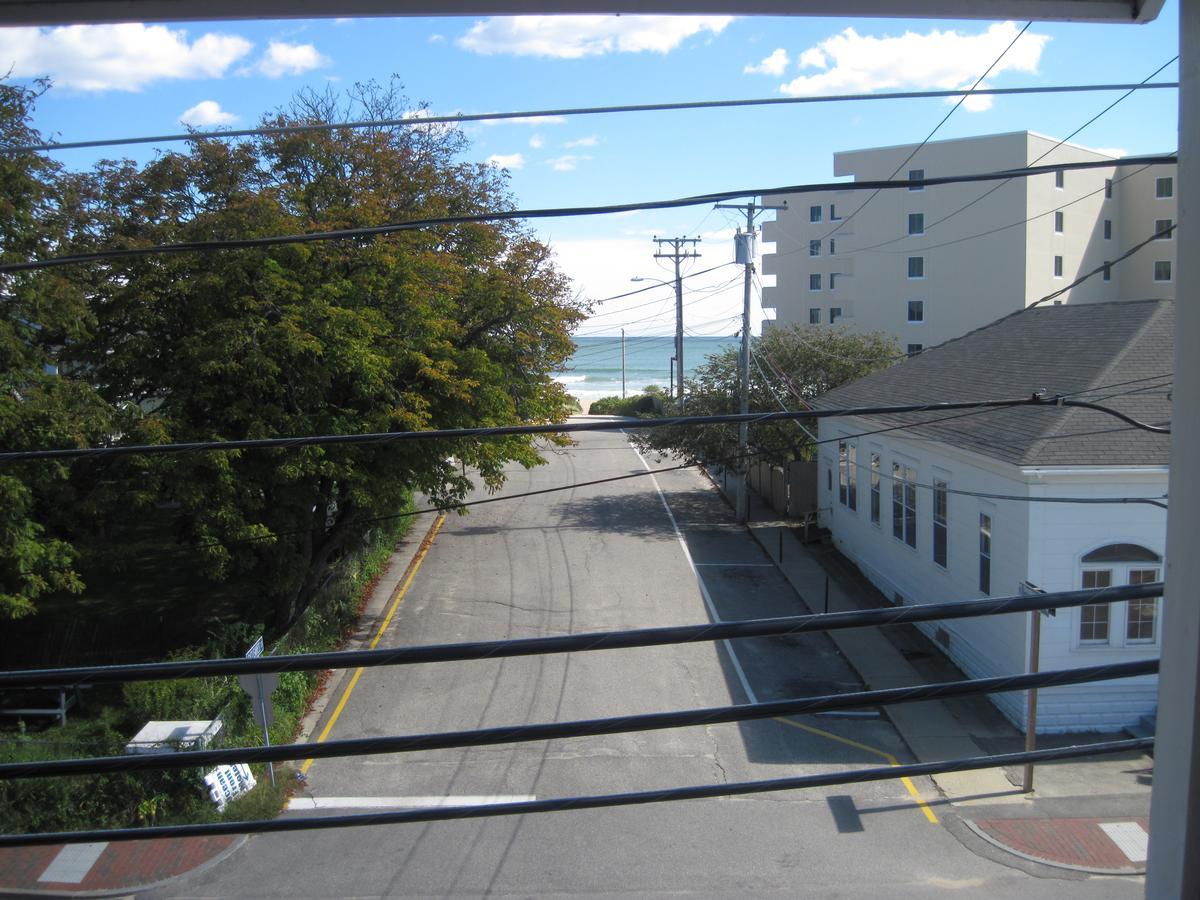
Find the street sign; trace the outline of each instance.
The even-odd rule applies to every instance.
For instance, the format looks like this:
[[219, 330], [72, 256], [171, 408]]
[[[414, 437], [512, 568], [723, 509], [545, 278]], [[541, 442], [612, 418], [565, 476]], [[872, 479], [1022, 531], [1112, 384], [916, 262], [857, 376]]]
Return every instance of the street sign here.
[[[271, 696], [278, 682], [278, 673], [256, 673], [238, 676], [241, 687], [250, 696], [253, 719], [263, 730], [264, 746], [270, 746], [269, 725], [275, 720]], [[249, 658], [260, 658], [264, 650], [264, 636], [260, 635], [245, 655]], [[275, 777], [272, 763], [267, 763], [271, 786], [275, 787]]]
[[238, 680], [243, 690], [249, 695], [254, 720], [258, 725], [272, 724], [274, 720], [274, 712], [271, 696], [278, 684], [278, 673], [240, 674]]

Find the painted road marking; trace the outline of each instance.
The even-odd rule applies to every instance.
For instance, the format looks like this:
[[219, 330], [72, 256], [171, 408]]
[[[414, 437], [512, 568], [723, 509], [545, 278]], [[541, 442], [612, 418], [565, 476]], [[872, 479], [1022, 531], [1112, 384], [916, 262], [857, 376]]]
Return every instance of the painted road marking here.
[[775, 568], [775, 563], [757, 563], [735, 562], [722, 562], [720, 563], [694, 563], [694, 567], [719, 567], [723, 568], [740, 567], [758, 567]]
[[1148, 857], [1148, 834], [1140, 824], [1135, 822], [1122, 822], [1118, 823], [1100, 823], [1099, 827], [1113, 842], [1131, 862], [1146, 862]]
[[483, 806], [510, 803], [536, 801], [536, 795], [466, 795], [462, 796], [411, 796], [389, 797], [299, 797], [290, 799], [287, 806], [288, 810], [311, 810], [380, 808], [403, 809]]
[[78, 884], [83, 881], [107, 846], [107, 842], [70, 844], [63, 847], [43, 872], [37, 881], [44, 882]]
[[[651, 473], [650, 478], [666, 511], [677, 539], [683, 551], [686, 560], [697, 579], [705, 605], [713, 621], [718, 623], [722, 621], [686, 544], [685, 539], [663, 491], [655, 475]], [[776, 721], [848, 746], [854, 747], [884, 759], [893, 767], [898, 766], [899, 762], [894, 755], [862, 743], [848, 739], [789, 718], [777, 717]], [[759, 701], [729, 640], [723, 640], [723, 644], [742, 688], [750, 702], [756, 705]], [[938, 819], [909, 777], [902, 777], [901, 782], [930, 823], [937, 824]], [[651, 471], [645, 459], [637, 449], [630, 445], [645, 469]]]
[[[423, 539], [419, 552], [409, 566], [407, 574], [402, 583], [397, 589], [387, 613], [368, 647], [369, 651], [375, 649], [390, 624], [395, 613], [407, 592], [423, 560], [446, 519], [446, 514], [441, 513]], [[315, 742], [321, 744], [327, 739], [346, 704], [364, 669], [359, 666], [354, 672], [329, 720]], [[300, 769], [301, 773], [307, 773], [315, 761], [310, 758], [305, 760]]]

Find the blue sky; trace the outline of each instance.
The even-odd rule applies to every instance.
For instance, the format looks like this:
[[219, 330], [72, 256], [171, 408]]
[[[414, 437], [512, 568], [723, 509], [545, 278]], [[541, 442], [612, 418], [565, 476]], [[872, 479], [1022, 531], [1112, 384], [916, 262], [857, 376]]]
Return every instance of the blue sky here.
[[[181, 116], [200, 126], [250, 126], [298, 90], [399, 75], [411, 100], [427, 102], [436, 114], [969, 86], [1024, 23], [877, 19], [591, 16], [472, 19], [434, 18], [205, 23], [0, 30], [0, 66], [21, 82], [45, 74], [56, 84], [39, 102], [35, 125], [62, 141], [179, 131]], [[941, 99], [612, 115], [468, 126], [471, 158], [507, 167], [519, 206], [530, 207], [603, 204], [682, 196], [718, 190], [830, 180], [835, 150], [919, 141], [949, 109]], [[730, 261], [736, 214], [704, 207], [610, 217], [537, 221], [534, 225], [583, 295], [594, 300], [640, 287], [630, 277], [669, 278], [653, 255], [652, 236], [703, 235], [695, 270]], [[1158, 20], [1144, 26], [1034, 23], [986, 83], [992, 87], [1140, 81], [1177, 53], [1177, 0], [1169, 0]], [[1024, 129], [1065, 136], [1113, 100], [1111, 93], [1002, 98], [963, 105], [937, 135], [939, 139]], [[1177, 94], [1156, 90], [1131, 97], [1076, 138], [1076, 143], [1134, 154], [1176, 149]], [[731, 267], [688, 281], [687, 327], [695, 333], [732, 334], [742, 300], [739, 271]], [[581, 333], [669, 333], [674, 329], [671, 292], [657, 289], [605, 305]], [[101, 153], [70, 150], [56, 155], [70, 167], [88, 167]], [[104, 153], [147, 159], [154, 148], [134, 146]], [[1158, 79], [1176, 80], [1173, 64]]]

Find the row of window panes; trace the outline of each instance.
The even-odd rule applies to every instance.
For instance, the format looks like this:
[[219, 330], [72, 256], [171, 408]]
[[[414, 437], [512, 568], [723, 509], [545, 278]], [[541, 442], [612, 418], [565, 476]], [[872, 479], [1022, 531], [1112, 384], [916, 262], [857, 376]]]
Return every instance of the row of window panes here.
[[[821, 315], [822, 311], [820, 307], [811, 307], [809, 310], [809, 325], [817, 325], [821, 324]], [[829, 310], [829, 323], [833, 324], [840, 320], [842, 316], [842, 307], [831, 307]]]
[[[810, 257], [820, 257], [822, 248], [822, 241], [818, 239], [809, 240], [809, 253]], [[836, 251], [836, 244], [834, 238], [829, 238], [829, 255], [835, 255]]]
[[[810, 205], [810, 223], [819, 223], [823, 221], [823, 209], [822, 205]], [[842, 217], [836, 213], [836, 205], [831, 203], [829, 206], [829, 217], [830, 221], [840, 221]]]
[[[892, 467], [892, 536], [916, 549], [917, 510], [916, 501], [917, 474], [915, 468], [894, 461]], [[948, 483], [942, 479], [933, 479], [932, 553], [934, 563], [944, 569], [948, 564]], [[839, 502], [851, 510], [857, 508], [857, 466], [856, 445], [848, 441], [838, 441], [839, 485]], [[992, 521], [990, 515], [981, 513], [979, 521], [979, 590], [985, 594], [990, 594], [992, 543]], [[870, 453], [869, 511], [871, 524], [879, 525], [881, 517], [881, 454]]]
[[[1126, 605], [1125, 643], [1153, 643], [1157, 637], [1158, 600], [1154, 598], [1128, 601]], [[1080, 623], [1079, 638], [1081, 644], [1105, 645], [1110, 643], [1111, 619], [1112, 604], [1103, 603], [1081, 606], [1080, 611]], [[1082, 589], [1100, 589], [1112, 586], [1113, 569], [1087, 570], [1082, 573]], [[1134, 569], [1128, 571], [1128, 584], [1133, 585], [1153, 583], [1159, 579], [1159, 568]]]
[[[809, 276], [809, 291], [816, 292], [822, 290], [822, 275], [819, 273], [811, 273]], [[839, 273], [829, 273], [829, 291], [836, 291], [836, 279]]]
[[[1155, 178], [1155, 199], [1170, 199], [1174, 197], [1173, 184], [1173, 177], [1169, 176]], [[1065, 184], [1065, 172], [1058, 169], [1055, 173], [1055, 189], [1063, 189]], [[1110, 200], [1113, 196], [1113, 179], [1105, 179], [1105, 198]]]

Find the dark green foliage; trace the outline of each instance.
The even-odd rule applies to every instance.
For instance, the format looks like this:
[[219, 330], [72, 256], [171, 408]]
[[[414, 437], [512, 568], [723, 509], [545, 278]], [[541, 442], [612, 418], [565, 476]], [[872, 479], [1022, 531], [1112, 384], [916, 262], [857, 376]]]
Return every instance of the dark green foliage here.
[[591, 403], [589, 409], [589, 414], [629, 416], [649, 415], [661, 412], [666, 399], [664, 390], [655, 384], [644, 388], [642, 393], [623, 398], [614, 396], [601, 398]]

